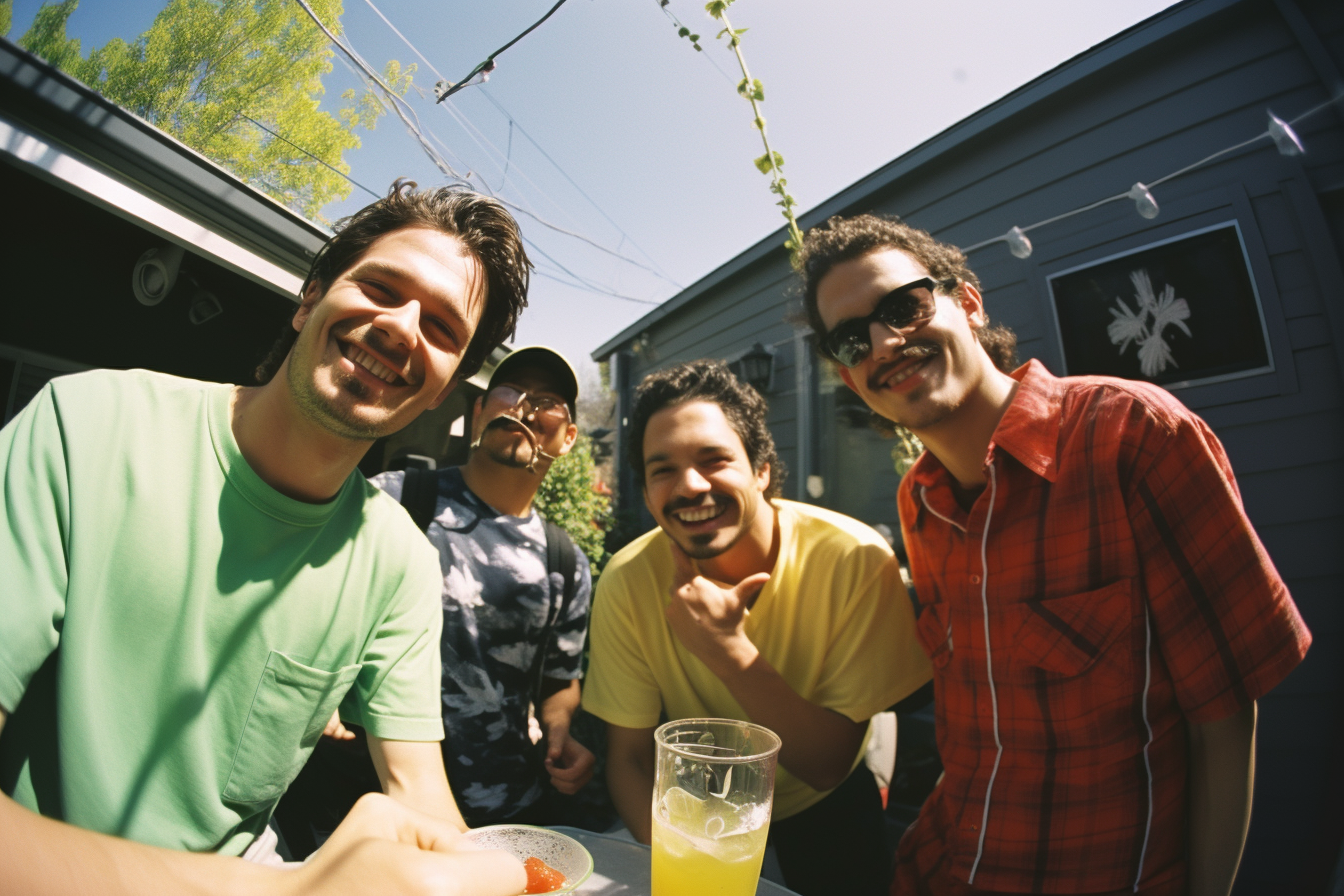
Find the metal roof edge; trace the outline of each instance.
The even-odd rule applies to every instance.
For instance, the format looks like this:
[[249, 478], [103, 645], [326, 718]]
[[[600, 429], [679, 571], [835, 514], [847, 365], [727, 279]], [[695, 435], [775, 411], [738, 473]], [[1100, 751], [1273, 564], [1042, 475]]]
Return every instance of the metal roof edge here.
[[[1230, 8], [1244, 4], [1248, 0], [1184, 0], [1136, 24], [1073, 57], [963, 119], [849, 185], [798, 217], [804, 231], [935, 160], [946, 152], [977, 137], [992, 128], [1151, 45]], [[594, 362], [603, 360], [641, 332], [772, 253], [782, 253], [787, 228], [780, 227], [639, 319], [590, 354]]]
[[251, 186], [226, 169], [31, 53], [0, 37], [0, 109], [8, 117], [124, 179], [129, 185], [284, 269], [303, 279], [313, 257], [330, 233]]

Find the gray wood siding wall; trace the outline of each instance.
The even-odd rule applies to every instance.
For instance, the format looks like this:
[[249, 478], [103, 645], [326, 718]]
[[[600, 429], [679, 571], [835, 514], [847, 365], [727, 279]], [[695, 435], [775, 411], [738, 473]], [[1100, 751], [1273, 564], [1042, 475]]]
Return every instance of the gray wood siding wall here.
[[[1341, 576], [1344, 572], [1344, 356], [1344, 279], [1340, 267], [1344, 206], [1344, 110], [1338, 102], [1298, 126], [1308, 154], [1290, 160], [1263, 141], [1153, 189], [1162, 212], [1154, 221], [1142, 219], [1125, 200], [1031, 232], [1035, 253], [1025, 261], [1012, 257], [1002, 242], [970, 254], [971, 265], [982, 280], [990, 317], [1017, 330], [1022, 358], [1037, 357], [1058, 374], [1063, 360], [1046, 279], [1050, 274], [1223, 221], [1238, 221], [1262, 304], [1275, 366], [1273, 373], [1175, 391], [1210, 423], [1231, 456], [1248, 513], [1313, 631], [1316, 642], [1305, 664], [1261, 704], [1259, 777], [1251, 836], [1236, 893], [1300, 893], [1335, 858], [1343, 825], [1337, 808], [1344, 788], [1338, 757], [1344, 734]], [[952, 243], [968, 245], [1154, 180], [1265, 130], [1267, 108], [1289, 119], [1329, 99], [1344, 58], [1344, 4], [1313, 0], [1297, 3], [1315, 35], [1303, 44], [1276, 3], [1251, 0], [1204, 19], [1067, 87], [890, 183], [849, 196], [850, 204], [827, 212], [892, 212]], [[675, 360], [738, 354], [752, 342], [786, 340], [792, 331], [783, 318], [795, 303], [796, 286], [779, 251], [732, 277], [649, 330], [656, 362], [636, 358], [636, 375]], [[814, 403], [819, 470], [829, 447], [864, 444], [876, 468], [846, 470], [848, 494], [868, 494], [867, 504], [850, 512], [870, 522], [891, 522], [895, 478], [878, 437], [839, 423], [833, 400]], [[771, 420], [783, 458], [796, 458], [798, 436], [791, 344], [780, 349]]]

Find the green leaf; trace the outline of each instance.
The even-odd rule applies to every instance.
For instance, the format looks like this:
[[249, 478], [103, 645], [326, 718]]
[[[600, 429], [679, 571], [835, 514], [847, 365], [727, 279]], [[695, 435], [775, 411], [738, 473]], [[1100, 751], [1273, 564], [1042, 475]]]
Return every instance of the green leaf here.
[[738, 84], [736, 88], [737, 92], [744, 97], [748, 96], [749, 88], [748, 79], [744, 77]]
[[[349, 195], [352, 186], [335, 172], [314, 161], [295, 144], [339, 171], [349, 171], [343, 155], [361, 145], [356, 129], [373, 127], [386, 110], [380, 97], [364, 91], [343, 96], [334, 109], [325, 101], [323, 79], [331, 69], [333, 50], [298, 4], [279, 0], [165, 0], [150, 27], [131, 43], [118, 37], [84, 55], [78, 41], [67, 37], [65, 23], [78, 3], [66, 0], [59, 4], [43, 4], [20, 43], [115, 102], [169, 134], [301, 214], [319, 220], [322, 207]], [[385, 72], [393, 91], [405, 92], [415, 68], [392, 63]], [[341, 0], [309, 0], [323, 21], [338, 24], [342, 8]], [[251, 121], [284, 136], [279, 140]]]
[[678, 35], [681, 37], [687, 37], [691, 34], [689, 28], [683, 26], [678, 29]]
[[692, 34], [688, 37], [693, 44], [698, 42], [701, 36], [697, 34]]
[[757, 129], [763, 132], [765, 130], [766, 124], [765, 119], [761, 116], [757, 115], [752, 123]]
[[764, 95], [763, 86], [759, 79], [753, 79], [753, 89], [750, 97], [759, 102], [764, 100]]
[[705, 8], [711, 17], [718, 19], [722, 17], [726, 10], [731, 0], [712, 0], [712, 2], [707, 3]]
[[[777, 170], [781, 169], [784, 163], [784, 158], [778, 151], [772, 151], [772, 153], [762, 155], [754, 160], [755, 165], [761, 173], [768, 174], [772, 169]], [[773, 191], [778, 191], [779, 186], [773, 183], [770, 188]]]

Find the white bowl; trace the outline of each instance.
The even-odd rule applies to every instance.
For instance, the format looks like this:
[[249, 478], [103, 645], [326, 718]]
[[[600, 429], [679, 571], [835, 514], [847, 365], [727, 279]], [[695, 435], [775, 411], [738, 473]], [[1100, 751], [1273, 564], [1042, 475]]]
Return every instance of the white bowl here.
[[594, 865], [592, 856], [582, 844], [565, 834], [542, 827], [514, 824], [502, 824], [468, 830], [465, 836], [476, 845], [487, 848], [503, 849], [523, 861], [530, 857], [535, 857], [566, 876], [565, 884], [549, 894], [570, 894], [591, 875]]

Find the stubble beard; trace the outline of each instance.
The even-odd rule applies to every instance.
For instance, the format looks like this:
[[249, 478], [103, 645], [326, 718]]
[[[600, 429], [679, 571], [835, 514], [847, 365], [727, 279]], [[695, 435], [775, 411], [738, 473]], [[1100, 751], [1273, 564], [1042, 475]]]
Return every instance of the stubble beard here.
[[[350, 409], [342, 406], [321, 393], [316, 385], [317, 367], [309, 366], [305, 372], [302, 364], [296, 363], [295, 353], [291, 353], [287, 366], [287, 381], [297, 407], [308, 420], [335, 436], [352, 441], [372, 441], [388, 434], [386, 427], [356, 417]], [[367, 400], [371, 397], [368, 388], [354, 376], [335, 371], [332, 378], [336, 389], [347, 393], [359, 400]]]
[[[900, 425], [916, 433], [938, 425], [954, 414], [965, 403], [967, 395], [963, 395], [953, 400], [942, 399], [932, 396], [936, 384], [925, 382], [905, 396], [885, 395], [894, 407], [877, 412], [888, 417]], [[924, 359], [943, 358], [944, 369], [942, 373], [945, 379], [950, 376], [949, 357], [943, 346], [931, 343], [921, 343], [907, 346], [901, 356]], [[875, 378], [880, 379], [883, 372], [879, 370]], [[885, 394], [885, 390], [879, 387], [878, 394]]]

